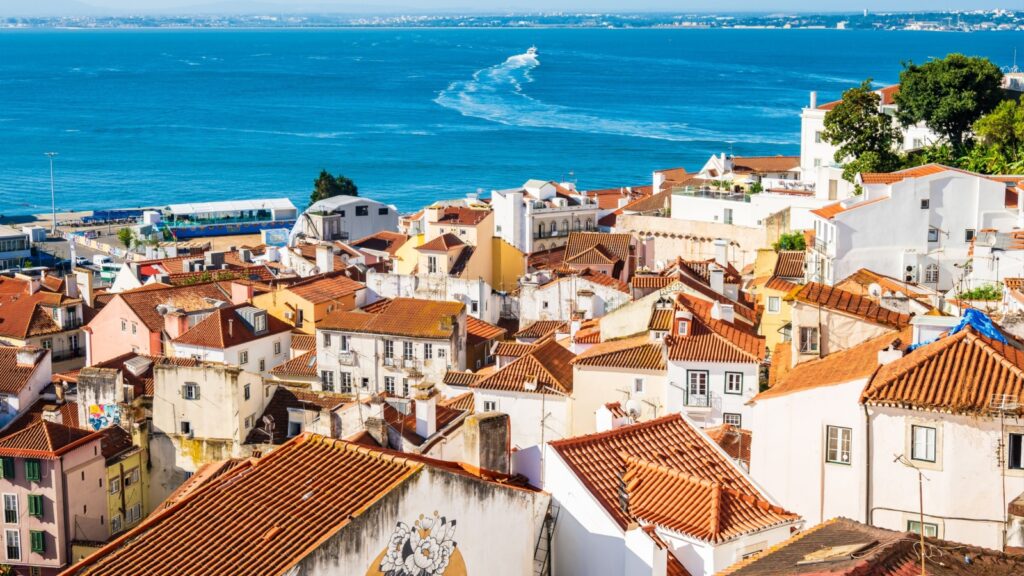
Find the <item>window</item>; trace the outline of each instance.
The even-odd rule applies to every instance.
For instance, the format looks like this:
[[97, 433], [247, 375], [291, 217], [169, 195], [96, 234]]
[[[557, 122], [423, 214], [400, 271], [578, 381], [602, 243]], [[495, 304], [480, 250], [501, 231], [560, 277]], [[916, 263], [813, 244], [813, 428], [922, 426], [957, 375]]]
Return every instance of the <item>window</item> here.
[[17, 494], [3, 494], [4, 510], [4, 522], [10, 524], [17, 524], [19, 519], [18, 502]]
[[274, 351], [274, 355], [278, 355], [281, 354], [281, 342], [277, 341], [275, 342], [274, 343], [273, 349]]
[[644, 392], [644, 378], [635, 378], [634, 383], [633, 390], [634, 388], [634, 393], [639, 394]]
[[368, 216], [369, 212], [369, 207], [365, 205], [357, 205], [355, 208], [355, 212], [356, 216]]
[[[0, 465], [0, 473], [2, 473], [2, 479], [14, 479], [15, 475], [14, 459], [10, 457], [2, 457], [2, 465]], [[7, 406], [7, 404], [5, 403], [2, 405]]]
[[288, 421], [287, 437], [291, 438], [298, 435], [302, 433], [303, 424], [299, 421]]
[[109, 490], [110, 494], [116, 494], [120, 491], [121, 487], [121, 483], [120, 478], [112, 478], [109, 482]]
[[43, 349], [48, 350], [52, 350], [53, 346], [52, 339], [44, 339], [41, 341], [42, 347]]
[[800, 327], [800, 340], [799, 344], [801, 353], [817, 353], [819, 349], [819, 336], [817, 327]]
[[43, 517], [43, 495], [31, 494], [28, 497], [28, 505], [29, 515], [33, 517]]
[[928, 199], [921, 199], [920, 202], [920, 208], [923, 210], [928, 210], [930, 206], [930, 200]]
[[403, 391], [403, 396], [408, 397], [410, 396], [410, 390], [408, 378], [404, 378], [402, 379]]
[[38, 482], [41, 478], [41, 464], [39, 460], [35, 459], [27, 459], [25, 462], [25, 471], [26, 479]]
[[388, 208], [378, 208], [378, 215], [387, 215], [388, 213]]
[[248, 430], [252, 428], [254, 424], [255, 415], [250, 415], [245, 418], [244, 423], [244, 427], [247, 431]]
[[781, 298], [777, 296], [769, 296], [768, 301], [767, 311], [770, 313], [776, 314], [780, 312], [781, 304]]
[[136, 504], [127, 510], [126, 519], [129, 524], [136, 522], [141, 519], [141, 504]]
[[542, 304], [542, 309], [546, 309], [545, 310], [549, 308], [549, 304], [547, 301], [543, 301]]
[[340, 387], [339, 391], [343, 393], [352, 393], [352, 378], [351, 373], [347, 372], [340, 372]]
[[248, 363], [248, 351], [240, 351], [239, 354], [239, 365], [243, 365]]
[[1024, 434], [1018, 433], [1010, 433], [1008, 436], [1008, 451], [1007, 468], [1012, 469], [1020, 470], [1024, 469], [1024, 455], [1022, 449], [1024, 446]]
[[[938, 524], [924, 522], [924, 535], [927, 537], [938, 537]], [[916, 534], [921, 534], [921, 522], [918, 520], [908, 520], [907, 525], [907, 531]]]
[[137, 323], [133, 321], [131, 324], [131, 332], [134, 336], [137, 332]]
[[442, 359], [446, 357], [446, 349], [444, 348], [440, 348], [440, 346], [437, 350], [437, 358]]
[[323, 391], [327, 391], [334, 392], [334, 375], [333, 371], [327, 370], [322, 370], [321, 373], [321, 383]]
[[200, 395], [199, 388], [198, 384], [189, 382], [183, 386], [183, 398], [187, 400], [198, 400]]
[[684, 319], [677, 322], [677, 335], [684, 336], [688, 334], [688, 321]]
[[433, 356], [433, 345], [430, 343], [424, 343], [424, 359], [431, 359]]
[[926, 284], [937, 284], [939, 279], [939, 268], [937, 264], [933, 263], [926, 266], [925, 273], [925, 278], [924, 280]]
[[912, 425], [911, 430], [912, 439], [911, 456], [913, 460], [932, 462], [936, 462], [936, 429], [931, 427]]
[[36, 530], [30, 530], [30, 537], [31, 551], [35, 553], [45, 553], [45, 532]]
[[708, 371], [687, 371], [687, 393], [686, 404], [690, 406], [705, 407], [710, 405], [708, 391]]
[[928, 233], [928, 242], [935, 243], [939, 241], [939, 230], [935, 228], [929, 228]]
[[20, 533], [16, 530], [6, 530], [5, 533], [6, 548], [7, 560], [21, 560], [20, 545]]
[[403, 358], [407, 360], [412, 360], [414, 356], [414, 347], [413, 343], [409, 341], [405, 341], [403, 344]]
[[965, 232], [965, 242], [970, 243], [975, 237], [975, 229], [966, 229]]
[[823, 140], [822, 131], [815, 131], [815, 143], [821, 143]]
[[479, 305], [478, 301], [474, 300], [472, 300], [470, 304], [470, 312], [474, 314], [479, 312]]
[[427, 268], [428, 268], [427, 272], [430, 274], [434, 274], [437, 273], [438, 266], [437, 265], [437, 256], [428, 256], [427, 262], [428, 264]]
[[723, 423], [731, 425], [741, 429], [742, 426], [742, 418], [741, 414], [735, 413], [723, 413]]
[[497, 410], [497, 402], [490, 400], [485, 400], [483, 404], [484, 406], [484, 412], [491, 412]]
[[244, 394], [244, 399], [246, 400], [250, 400], [251, 398], [251, 385], [248, 383], [246, 383], [243, 388]]
[[384, 340], [384, 357], [386, 360], [394, 358], [394, 342], [391, 340]]
[[264, 372], [266, 368], [266, 362], [264, 358], [261, 358], [258, 363], [259, 367], [258, 371], [260, 372]]
[[725, 372], [725, 386], [724, 390], [726, 394], [742, 394], [743, 390], [743, 374], [738, 372]]
[[121, 319], [121, 331], [123, 332], [127, 331], [127, 322], [125, 319]]
[[364, 376], [361, 380], [361, 388], [364, 390], [368, 390], [369, 386], [369, 378], [365, 377]]
[[850, 454], [852, 434], [852, 429], [848, 428], [833, 426], [827, 426], [826, 461], [832, 463], [851, 464]]
[[180, 427], [181, 425], [181, 433], [184, 435], [192, 435], [192, 430], [191, 425], [189, 421], [182, 421]]
[[329, 348], [331, 346], [332, 342], [331, 333], [329, 332], [323, 332], [322, 341], [323, 341], [323, 345], [325, 348]]
[[139, 483], [140, 479], [140, 472], [138, 467], [136, 467], [131, 469], [124, 474], [124, 483], [125, 487], [127, 487]]
[[395, 395], [395, 378], [391, 376], [387, 376], [384, 378], [384, 382], [385, 392], [388, 394]]
[[349, 345], [349, 337], [346, 335], [341, 335], [339, 339], [340, 339], [340, 350], [343, 352], [347, 352], [350, 350]]
[[111, 532], [115, 533], [119, 532], [122, 528], [122, 520], [120, 515], [116, 515], [111, 518], [110, 527], [111, 525]]

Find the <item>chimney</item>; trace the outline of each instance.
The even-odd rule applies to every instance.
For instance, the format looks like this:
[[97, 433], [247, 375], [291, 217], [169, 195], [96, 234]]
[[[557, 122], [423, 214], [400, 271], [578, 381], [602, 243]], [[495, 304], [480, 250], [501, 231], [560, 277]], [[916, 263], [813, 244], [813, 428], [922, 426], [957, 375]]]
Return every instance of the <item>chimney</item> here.
[[62, 415], [58, 406], [48, 404], [43, 407], [40, 419], [53, 423], [62, 424]]
[[420, 436], [426, 439], [432, 437], [437, 431], [437, 420], [436, 415], [438, 394], [433, 384], [425, 382], [416, 385], [413, 397], [415, 404], [416, 426], [416, 433]]
[[714, 260], [723, 267], [727, 267], [729, 262], [728, 259], [728, 241], [724, 239], [716, 239], [714, 242]]
[[809, 109], [813, 109], [817, 108], [817, 92], [815, 91], [811, 91], [810, 94]]
[[725, 290], [724, 281], [724, 269], [718, 266], [710, 265], [708, 267], [710, 288], [715, 292], [719, 294], [724, 294]]
[[227, 327], [228, 325], [228, 334], [229, 338], [234, 336], [233, 335], [233, 325], [234, 319], [229, 317], [228, 320]]
[[232, 304], [238, 305], [250, 302], [252, 300], [254, 291], [253, 286], [249, 283], [242, 283], [235, 281], [231, 283], [231, 298]]
[[333, 248], [328, 244], [321, 244], [316, 247], [316, 265], [320, 273], [334, 272], [334, 257]]
[[731, 304], [724, 304], [719, 302], [715, 302], [712, 307], [711, 312], [711, 316], [713, 319], [722, 321], [730, 324], [734, 322], [734, 306]]
[[364, 426], [366, 430], [375, 441], [381, 446], [385, 448], [389, 447], [389, 444], [387, 430], [387, 425], [384, 419], [379, 416], [372, 416], [365, 419]]
[[902, 358], [903, 352], [891, 344], [878, 352], [878, 363], [883, 366]]
[[45, 354], [45, 350], [34, 346], [19, 347], [16, 353], [16, 365], [22, 367], [34, 367], [42, 356]]
[[508, 414], [496, 412], [471, 414], [463, 421], [463, 461], [474, 468], [490, 470], [505, 474], [509, 473], [510, 467], [509, 447], [510, 443], [510, 423]]
[[251, 249], [243, 248], [238, 250], [239, 257], [242, 262], [248, 263], [252, 262], [252, 256]]
[[188, 329], [188, 324], [187, 317], [184, 313], [175, 311], [167, 311], [164, 315], [164, 329], [170, 338], [174, 339], [185, 333]]
[[79, 298], [79, 288], [77, 282], [77, 274], [68, 274], [64, 276], [65, 293], [68, 298], [75, 299]]

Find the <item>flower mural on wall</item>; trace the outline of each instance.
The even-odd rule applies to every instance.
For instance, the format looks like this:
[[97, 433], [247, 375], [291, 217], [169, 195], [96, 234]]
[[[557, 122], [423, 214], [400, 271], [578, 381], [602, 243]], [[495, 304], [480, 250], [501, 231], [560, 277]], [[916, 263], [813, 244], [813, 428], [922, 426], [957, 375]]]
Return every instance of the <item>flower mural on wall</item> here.
[[368, 571], [366, 576], [466, 576], [465, 564], [453, 538], [457, 521], [442, 517], [435, 511], [432, 516], [422, 515], [410, 526], [403, 522], [398, 522], [388, 541], [387, 548], [376, 558]]

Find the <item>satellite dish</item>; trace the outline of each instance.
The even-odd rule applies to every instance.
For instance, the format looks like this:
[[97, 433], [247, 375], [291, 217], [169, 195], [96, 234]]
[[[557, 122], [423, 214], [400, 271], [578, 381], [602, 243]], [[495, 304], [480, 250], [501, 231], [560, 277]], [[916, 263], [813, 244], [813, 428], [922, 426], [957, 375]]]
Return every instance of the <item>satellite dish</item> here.
[[881, 298], [883, 291], [880, 285], [876, 283], [871, 283], [868, 287], [868, 292], [871, 297], [877, 298]]
[[635, 421], [639, 418], [640, 412], [640, 403], [638, 400], [630, 398], [625, 405], [625, 410], [629, 417]]

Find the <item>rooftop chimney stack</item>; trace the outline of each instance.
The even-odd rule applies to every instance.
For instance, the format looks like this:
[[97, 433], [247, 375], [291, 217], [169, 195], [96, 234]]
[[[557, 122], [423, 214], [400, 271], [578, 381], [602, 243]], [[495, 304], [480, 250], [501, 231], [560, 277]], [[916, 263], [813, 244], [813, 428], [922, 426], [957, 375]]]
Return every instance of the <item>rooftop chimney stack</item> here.
[[18, 348], [16, 355], [16, 364], [21, 367], [32, 367], [36, 365], [41, 356], [45, 354], [45, 350], [34, 346], [26, 346]]
[[812, 91], [810, 92], [810, 96], [809, 109], [813, 109], [817, 108], [817, 93], [816, 91]]
[[735, 314], [733, 304], [724, 304], [719, 302], [715, 302], [712, 307], [711, 312], [711, 316], [713, 319], [722, 321], [728, 323], [733, 323]]
[[712, 265], [708, 267], [710, 288], [716, 293], [724, 295], [725, 291], [724, 278], [724, 269], [719, 266]]
[[332, 246], [328, 244], [319, 244], [316, 249], [316, 265], [320, 273], [328, 273], [334, 271], [334, 255]]
[[77, 275], [72, 273], [64, 276], [65, 293], [68, 298], [75, 299], [79, 298], [79, 287], [77, 281]]
[[170, 338], [174, 339], [180, 336], [186, 332], [188, 328], [187, 316], [183, 313], [178, 311], [168, 310], [163, 314], [164, 322], [164, 329]]
[[463, 461], [470, 466], [480, 469], [485, 469], [507, 474], [510, 470], [510, 423], [508, 415], [500, 412], [474, 413], [465, 419], [463, 425], [463, 442], [464, 450]]
[[714, 257], [715, 261], [723, 267], [728, 266], [728, 241], [724, 239], [716, 239], [714, 242], [714, 251], [715, 249]]
[[251, 283], [243, 283], [235, 281], [231, 285], [231, 298], [232, 304], [238, 305], [250, 302], [252, 301], [254, 290]]
[[437, 406], [437, 399], [438, 393], [434, 385], [428, 382], [423, 382], [415, 386], [416, 391], [413, 397], [415, 404], [416, 426], [416, 433], [423, 438], [431, 438], [437, 431], [437, 420], [436, 416]]

